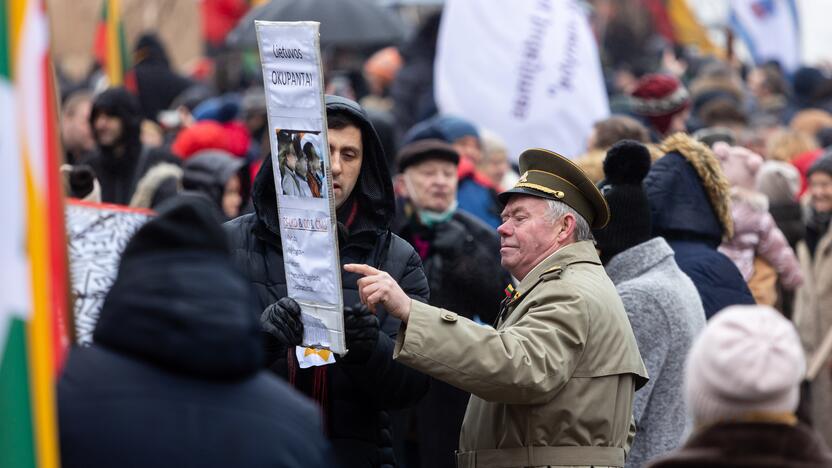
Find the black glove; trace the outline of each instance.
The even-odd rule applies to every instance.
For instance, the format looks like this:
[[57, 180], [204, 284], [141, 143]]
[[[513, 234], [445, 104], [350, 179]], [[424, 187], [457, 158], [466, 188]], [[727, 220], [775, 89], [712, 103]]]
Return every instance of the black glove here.
[[261, 329], [280, 346], [285, 350], [292, 346], [296, 346], [301, 345], [303, 336], [303, 324], [301, 318], [301, 309], [298, 303], [289, 297], [285, 297], [280, 299], [275, 303], [268, 306], [263, 312], [260, 317]]
[[379, 336], [379, 322], [377, 317], [369, 311], [367, 307], [361, 304], [357, 304], [352, 307], [345, 307], [344, 311], [345, 321], [345, 336], [348, 352], [340, 361], [353, 364], [361, 364], [366, 363], [375, 349]]

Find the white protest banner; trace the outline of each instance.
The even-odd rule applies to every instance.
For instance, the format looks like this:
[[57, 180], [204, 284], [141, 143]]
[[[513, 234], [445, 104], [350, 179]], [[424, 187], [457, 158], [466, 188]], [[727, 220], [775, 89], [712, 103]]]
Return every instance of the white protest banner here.
[[106, 296], [115, 281], [123, 251], [135, 232], [155, 214], [151, 210], [135, 209], [114, 205], [88, 203], [69, 199], [65, 212], [69, 262], [77, 343], [83, 346], [91, 345], [93, 332]]
[[[268, 123], [278, 207], [280, 231], [288, 294], [301, 305], [304, 330], [303, 345], [342, 354], [346, 352], [340, 270], [337, 243], [337, 224], [334, 205], [329, 151], [327, 142], [319, 41], [319, 22], [277, 22], [255, 21], [267, 102]], [[299, 355], [320, 358], [314, 365], [334, 362], [330, 353], [298, 350]]]
[[540, 147], [553, 150], [568, 157], [576, 157], [584, 151], [593, 124], [609, 115], [609, 107], [596, 42], [591, 32], [585, 12], [577, 0], [448, 0], [444, 9], [437, 47], [434, 87], [438, 107], [442, 113], [466, 118], [482, 128], [494, 131], [504, 139], [514, 160], [527, 148]]

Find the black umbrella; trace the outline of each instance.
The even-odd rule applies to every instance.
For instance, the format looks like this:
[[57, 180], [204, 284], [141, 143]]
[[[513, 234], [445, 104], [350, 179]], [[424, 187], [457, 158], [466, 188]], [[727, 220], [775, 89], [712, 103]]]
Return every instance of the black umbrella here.
[[320, 23], [321, 46], [347, 46], [358, 47], [393, 44], [399, 42], [403, 36], [402, 26], [397, 18], [373, 0], [273, 0], [268, 3], [251, 10], [228, 35], [227, 42], [230, 46], [240, 49], [257, 47], [254, 20], [279, 21], [316, 21]]

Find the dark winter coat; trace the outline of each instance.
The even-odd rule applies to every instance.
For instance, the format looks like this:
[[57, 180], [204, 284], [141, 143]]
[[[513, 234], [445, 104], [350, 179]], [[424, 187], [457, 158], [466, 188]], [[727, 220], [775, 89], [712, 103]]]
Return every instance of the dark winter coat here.
[[160, 207], [160, 217], [147, 223], [128, 244], [116, 280], [105, 301], [94, 335], [95, 344], [87, 348], [71, 348], [58, 388], [61, 459], [63, 467], [171, 467], [331, 467], [331, 451], [323, 435], [319, 413], [313, 404], [279, 379], [262, 369], [263, 356], [258, 317], [260, 311], [250, 284], [230, 265], [225, 236], [207, 201], [199, 200], [203, 205], [199, 210], [179, 204], [175, 211]]
[[784, 234], [790, 246], [795, 250], [799, 241], [803, 239], [805, 232], [805, 227], [803, 221], [803, 213], [799, 202], [795, 201], [787, 201], [789, 202], [773, 203], [769, 204], [769, 211], [774, 219], [777, 226]]
[[[503, 291], [512, 279], [500, 266], [499, 239], [494, 230], [464, 211], [457, 210], [450, 220], [428, 229], [415, 220], [410, 206], [404, 204], [392, 230], [413, 245], [420, 254], [431, 291], [429, 304], [449, 310], [471, 319], [477, 318], [487, 324], [493, 323], [504, 295]], [[458, 447], [459, 434], [470, 394], [439, 380], [432, 380], [428, 393], [418, 406], [410, 411], [409, 417], [415, 420], [421, 466], [436, 468], [453, 467], [457, 464], [454, 454]]]
[[774, 423], [724, 423], [709, 427], [702, 431], [694, 434], [681, 449], [665, 457], [655, 460], [648, 467], [653, 468], [753, 468], [817, 468], [832, 467], [832, 457], [820, 437], [807, 426], [801, 425], [794, 426]]
[[137, 42], [134, 53], [134, 69], [137, 92], [143, 116], [147, 119], [157, 121], [159, 112], [168, 109], [176, 98], [192, 84], [189, 80], [179, 75], [171, 69], [164, 46], [158, 37], [154, 34], [144, 34]]
[[678, 134], [667, 138], [660, 147], [666, 154], [654, 163], [644, 181], [644, 187], [650, 203], [653, 233], [666, 239], [674, 251], [677, 264], [693, 281], [702, 300], [706, 316], [710, 317], [725, 307], [735, 304], [755, 304], [754, 299], [738, 268], [728, 257], [717, 251], [724, 235], [730, 239], [733, 227], [729, 205], [730, 201], [727, 182], [714, 155], [707, 147], [686, 135]]
[[[339, 362], [325, 367], [327, 387], [326, 411], [327, 431], [339, 462], [344, 467], [374, 467], [395, 465], [387, 410], [404, 408], [415, 404], [427, 392], [428, 377], [392, 360], [392, 353], [400, 321], [378, 307], [376, 313], [382, 329], [376, 349], [366, 364], [346, 364]], [[419, 257], [410, 245], [389, 231], [389, 224], [395, 213], [393, 189], [380, 143], [361, 108], [355, 103], [346, 99], [327, 96], [327, 111], [345, 111], [362, 123], [364, 157], [358, 183], [339, 211], [339, 221], [348, 218], [353, 206], [357, 207], [349, 228], [339, 222], [340, 263], [366, 263], [389, 273], [412, 298], [423, 301], [428, 299], [428, 288]], [[228, 222], [225, 226], [230, 235], [234, 262], [256, 288], [261, 309], [286, 296], [287, 290], [280, 237], [271, 157], [266, 157], [254, 183], [253, 197], [255, 212]], [[359, 302], [357, 283], [358, 275], [341, 271], [344, 304], [351, 305]], [[310, 381], [314, 369], [295, 369], [298, 387], [310, 394], [304, 383]], [[286, 378], [286, 363], [277, 360], [267, 364]], [[298, 367], [292, 355], [289, 367]]]
[[110, 88], [99, 95], [94, 101], [90, 116], [90, 122], [93, 126], [98, 115], [102, 113], [119, 118], [122, 123], [122, 137], [114, 146], [101, 146], [96, 139], [98, 150], [87, 162], [95, 173], [100, 184], [102, 202], [126, 205], [130, 203], [139, 181], [153, 166], [162, 162], [167, 162], [179, 165], [178, 159], [162, 150], [154, 149], [144, 149], [140, 141], [141, 113], [136, 99], [123, 88]]

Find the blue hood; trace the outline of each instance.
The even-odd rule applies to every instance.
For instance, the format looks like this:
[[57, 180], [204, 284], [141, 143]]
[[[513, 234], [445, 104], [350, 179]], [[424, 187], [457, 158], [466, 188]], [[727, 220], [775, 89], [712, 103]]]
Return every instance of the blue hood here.
[[651, 218], [654, 234], [670, 239], [703, 240], [716, 247], [721, 243], [723, 236], [730, 236], [733, 230], [730, 215], [728, 184], [716, 159], [707, 147], [694, 141], [690, 137], [677, 135], [668, 145], [668, 139], [661, 146], [668, 153], [654, 163], [644, 181], [644, 186], [651, 208]]

